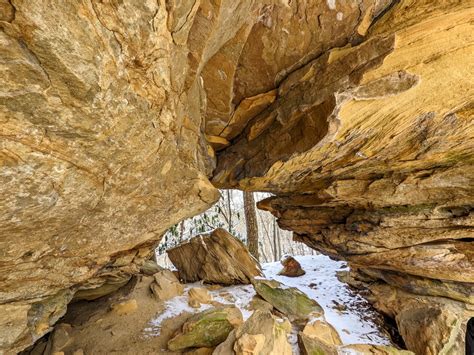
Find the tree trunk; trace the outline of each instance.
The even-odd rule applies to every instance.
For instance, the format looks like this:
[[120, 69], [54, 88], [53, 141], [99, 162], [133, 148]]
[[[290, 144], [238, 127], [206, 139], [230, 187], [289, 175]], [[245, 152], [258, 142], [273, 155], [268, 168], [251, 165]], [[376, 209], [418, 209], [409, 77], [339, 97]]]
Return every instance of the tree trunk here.
[[184, 233], [185, 229], [185, 224], [184, 226], [185, 221], [184, 220], [180, 222], [179, 226], [180, 230], [179, 231], [179, 235], [178, 244], [182, 242], [183, 240]]
[[228, 215], [228, 229], [229, 233], [233, 234], [232, 225], [232, 217], [231, 200], [231, 194], [230, 190], [228, 190], [226, 191], [227, 195], [227, 199]]
[[278, 253], [277, 236], [277, 232], [276, 219], [274, 219], [273, 222], [273, 249], [274, 261], [277, 261], [278, 259]]
[[244, 209], [246, 221], [247, 239], [247, 245], [250, 253], [254, 256], [256, 260], [259, 260], [258, 237], [258, 231], [256, 211], [254, 197], [252, 192], [247, 192], [243, 191]]

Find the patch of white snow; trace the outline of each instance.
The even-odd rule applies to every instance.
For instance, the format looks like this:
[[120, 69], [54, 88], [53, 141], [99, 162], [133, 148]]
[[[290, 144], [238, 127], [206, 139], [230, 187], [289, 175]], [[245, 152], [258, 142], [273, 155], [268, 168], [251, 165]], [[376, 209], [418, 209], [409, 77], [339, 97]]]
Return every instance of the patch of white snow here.
[[[324, 310], [326, 320], [336, 328], [344, 344], [365, 343], [384, 345], [391, 345], [388, 335], [384, 334], [369, 317], [361, 317], [373, 311], [368, 304], [360, 295], [356, 294], [346, 285], [338, 280], [336, 272], [349, 270], [344, 262], [334, 261], [323, 255], [294, 256], [307, 274], [295, 278], [277, 275], [283, 266], [278, 262], [263, 264], [263, 269], [267, 278], [274, 279], [289, 286], [297, 288], [319, 303]], [[348, 308], [342, 311], [335, 308], [335, 302]]]

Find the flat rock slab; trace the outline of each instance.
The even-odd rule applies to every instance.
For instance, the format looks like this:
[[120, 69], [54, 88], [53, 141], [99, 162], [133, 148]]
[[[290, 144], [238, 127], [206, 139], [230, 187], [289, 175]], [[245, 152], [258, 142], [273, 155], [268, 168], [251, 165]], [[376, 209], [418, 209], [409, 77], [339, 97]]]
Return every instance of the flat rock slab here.
[[216, 283], [225, 285], [242, 284], [250, 284], [253, 277], [262, 276], [261, 265], [250, 254], [244, 244], [239, 240], [223, 229], [219, 228], [210, 233], [197, 236], [167, 251], [169, 258], [178, 270], [181, 278], [186, 282], [204, 281], [210, 283]]
[[227, 337], [232, 330], [243, 322], [242, 315], [238, 307], [222, 307], [210, 309], [196, 314], [190, 317], [184, 324], [181, 329], [168, 343], [169, 350], [174, 351], [183, 350], [189, 348], [204, 347], [211, 348], [216, 346], [225, 341]]
[[258, 295], [273, 306], [279, 311], [287, 316], [291, 319], [298, 320], [307, 320], [312, 317], [324, 316], [324, 311], [320, 305], [314, 300], [308, 297], [305, 293], [294, 287], [289, 287], [275, 280], [269, 280], [258, 278], [253, 280], [253, 285]]

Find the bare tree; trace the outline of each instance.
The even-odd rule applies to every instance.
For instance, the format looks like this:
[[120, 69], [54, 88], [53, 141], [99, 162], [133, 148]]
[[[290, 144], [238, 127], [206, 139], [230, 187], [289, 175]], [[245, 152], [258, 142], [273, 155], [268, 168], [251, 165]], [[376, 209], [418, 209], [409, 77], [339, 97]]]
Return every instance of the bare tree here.
[[179, 225], [180, 227], [178, 240], [178, 244], [182, 242], [183, 240], [185, 229], [185, 221], [183, 221], [185, 220], [181, 221]]
[[244, 191], [243, 193], [244, 209], [246, 222], [247, 238], [247, 245], [250, 253], [254, 256], [256, 260], [259, 260], [258, 235], [257, 217], [254, 197], [252, 192], [248, 192]]

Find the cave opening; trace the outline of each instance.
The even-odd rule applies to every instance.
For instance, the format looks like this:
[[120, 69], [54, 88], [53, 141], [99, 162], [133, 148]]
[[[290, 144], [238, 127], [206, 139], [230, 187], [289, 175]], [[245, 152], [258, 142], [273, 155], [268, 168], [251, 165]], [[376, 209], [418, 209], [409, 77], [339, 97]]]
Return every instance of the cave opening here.
[[[293, 232], [280, 228], [276, 217], [267, 211], [257, 208], [257, 203], [273, 196], [271, 193], [252, 192], [254, 199], [252, 207], [255, 209], [258, 234], [258, 260], [266, 277], [277, 280], [286, 286], [294, 287], [308, 295], [322, 305], [330, 326], [334, 328], [341, 339], [341, 344], [391, 345], [401, 349], [407, 349], [398, 331], [395, 320], [379, 312], [363, 297], [364, 292], [345, 283], [345, 276], [351, 272], [347, 262], [333, 260], [293, 237]], [[156, 260], [159, 266], [175, 270], [176, 268], [166, 252], [179, 248], [179, 244], [186, 244], [191, 239], [210, 234], [215, 228], [223, 228], [248, 247], [247, 232], [248, 228], [244, 192], [239, 189], [220, 190], [221, 197], [218, 202], [206, 211], [189, 219], [180, 222], [169, 229], [156, 249]], [[286, 269], [285, 259], [289, 257], [294, 257], [304, 274], [292, 279], [281, 273]], [[234, 286], [231, 294], [236, 304], [248, 302], [248, 295], [240, 291], [238, 286]], [[294, 350], [299, 348], [296, 335], [292, 337]], [[293, 332], [301, 331], [300, 326], [293, 325]], [[243, 286], [243, 290], [252, 290]], [[212, 286], [213, 282], [207, 282]]]

